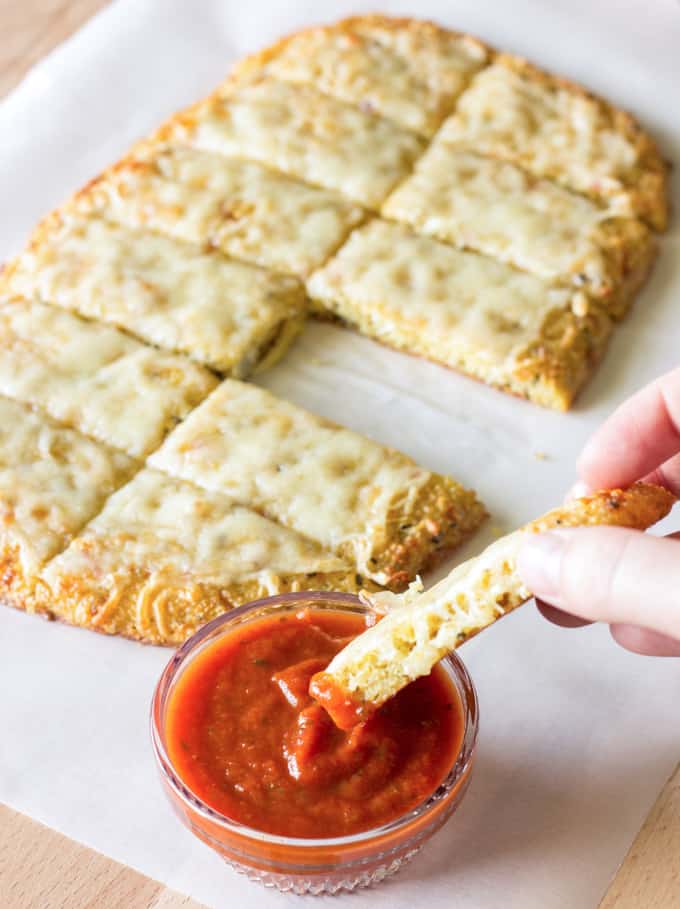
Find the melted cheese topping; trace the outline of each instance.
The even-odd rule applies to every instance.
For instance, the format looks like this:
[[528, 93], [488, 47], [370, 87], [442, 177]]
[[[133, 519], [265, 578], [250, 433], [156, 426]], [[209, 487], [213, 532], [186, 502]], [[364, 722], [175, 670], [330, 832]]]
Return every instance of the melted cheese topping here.
[[352, 552], [364, 574], [375, 574], [369, 564], [375, 544], [385, 541], [390, 507], [416, 499], [418, 492], [432, 475], [405, 456], [277, 398], [262, 389], [227, 380], [175, 430], [148, 462], [153, 466], [254, 507], [274, 519], [337, 552]]
[[107, 325], [85, 321], [66, 311], [35, 302], [16, 300], [0, 304], [0, 393], [24, 402], [41, 406], [51, 415], [96, 438], [135, 456], [142, 456], [158, 446], [168, 431], [207, 395], [218, 382], [215, 376], [186, 358], [149, 348]]
[[550, 287], [544, 281], [477, 254], [460, 251], [426, 237], [415, 235], [402, 225], [376, 220], [355, 231], [336, 257], [309, 280], [308, 292], [335, 312], [382, 340], [472, 371], [483, 371], [488, 381], [501, 381], [514, 365], [517, 355], [539, 336], [546, 315], [551, 309], [569, 303], [570, 291]]
[[246, 508], [235, 506], [230, 499], [150, 469], [144, 469], [109, 499], [102, 511], [68, 549], [48, 566], [43, 576], [50, 585], [58, 586], [61, 579], [71, 576], [87, 576], [102, 583], [124, 571], [142, 570], [146, 575], [163, 574], [183, 577], [187, 583], [199, 581], [224, 586], [258, 577], [266, 587], [270, 578], [274, 594], [276, 576], [349, 570], [346, 563], [321, 549], [318, 545]]
[[265, 79], [255, 82], [235, 85], [229, 83], [227, 92], [213, 96], [171, 130], [174, 137], [189, 145], [229, 156], [249, 158], [316, 185], [339, 191], [348, 198], [368, 207], [378, 207], [395, 184], [406, 175], [413, 161], [422, 150], [422, 140], [385, 119], [366, 113], [320, 93], [311, 87]]
[[282, 271], [303, 276], [322, 264], [363, 216], [363, 210], [330, 191], [311, 187], [265, 168], [254, 162], [228, 158], [188, 148], [173, 148], [160, 151], [154, 147], [155, 156], [149, 160], [129, 159], [114, 168], [88, 189], [80, 204], [96, 208], [110, 219], [135, 228], [150, 228], [196, 244], [213, 246], [232, 256]]
[[504, 58], [476, 76], [469, 90], [461, 96], [454, 115], [444, 123], [439, 136], [444, 140], [473, 149], [477, 152], [520, 163], [537, 176], [553, 177], [571, 188], [599, 198], [613, 197], [618, 200], [619, 213], [634, 214], [625, 187], [637, 179], [638, 150], [630, 132], [617, 127], [613, 109], [587, 95], [563, 86], [558, 80], [529, 68], [524, 69], [521, 62], [510, 56], [505, 64]]
[[311, 84], [332, 95], [359, 106], [364, 111], [378, 113], [413, 131], [430, 136], [453, 106], [469, 76], [484, 65], [487, 55], [483, 45], [471, 38], [441, 29], [426, 23], [410, 23], [407, 27], [397, 28], [368, 16], [335, 27], [308, 29], [283, 42], [266, 67], [269, 72], [284, 80]]
[[[607, 257], [600, 227], [611, 215], [586, 198], [545, 180], [537, 180], [512, 164], [451, 147], [443, 142], [435, 142], [418, 164], [415, 173], [389, 197], [382, 210], [385, 216], [409, 223], [425, 234], [448, 241], [459, 247], [479, 251], [548, 279], [564, 278], [592, 287], [598, 294], [610, 289], [621, 279], [620, 269]], [[621, 221], [620, 236], [625, 242], [628, 222]]]
[[108, 448], [56, 423], [20, 404], [0, 397], [0, 535], [4, 543], [17, 546], [22, 568], [27, 577], [32, 576], [43, 562], [67, 546], [71, 539], [101, 508], [109, 495], [134, 471], [134, 462], [125, 455]]
[[43, 300], [119, 326], [148, 341], [169, 349], [190, 354], [193, 358], [222, 371], [243, 375], [256, 363], [259, 348], [264, 347], [287, 320], [299, 320], [304, 309], [304, 292], [294, 278], [276, 275], [153, 233], [133, 232], [98, 219], [67, 215], [63, 221], [54, 219], [39, 229], [33, 245], [17, 259], [7, 278], [10, 292]]

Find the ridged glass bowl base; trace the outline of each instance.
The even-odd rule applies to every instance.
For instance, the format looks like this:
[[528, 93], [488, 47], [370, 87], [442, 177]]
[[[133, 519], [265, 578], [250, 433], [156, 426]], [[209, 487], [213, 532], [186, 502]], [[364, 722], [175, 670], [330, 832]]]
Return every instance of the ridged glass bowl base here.
[[247, 876], [249, 880], [260, 883], [269, 888], [275, 888], [282, 892], [289, 892], [301, 895], [316, 895], [335, 894], [345, 891], [350, 892], [377, 884], [401, 869], [420, 851], [421, 847], [417, 846], [388, 863], [379, 865], [371, 870], [353, 873], [349, 868], [335, 876], [331, 873], [318, 879], [259, 870], [241, 864], [231, 859], [224, 858], [225, 862], [236, 871]]

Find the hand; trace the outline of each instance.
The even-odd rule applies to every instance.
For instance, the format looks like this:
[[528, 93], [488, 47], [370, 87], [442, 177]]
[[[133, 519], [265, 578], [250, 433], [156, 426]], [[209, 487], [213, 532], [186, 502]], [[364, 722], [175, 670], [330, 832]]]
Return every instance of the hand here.
[[[608, 622], [614, 639], [628, 649], [641, 654], [680, 656], [680, 533], [661, 539], [638, 531], [607, 527], [560, 529], [538, 535], [525, 544], [517, 564], [523, 580], [536, 595], [539, 608], [546, 617], [560, 625], [573, 627], [595, 621]], [[595, 489], [625, 487], [638, 480], [658, 483], [680, 497], [680, 367], [655, 381], [621, 405], [588, 442], [577, 463], [579, 479], [571, 495], [585, 495]]]

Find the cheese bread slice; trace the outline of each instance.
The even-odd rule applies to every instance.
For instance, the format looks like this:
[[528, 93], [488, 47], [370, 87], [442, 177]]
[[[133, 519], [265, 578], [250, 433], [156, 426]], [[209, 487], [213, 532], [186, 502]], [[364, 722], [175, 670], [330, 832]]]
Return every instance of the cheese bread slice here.
[[71, 206], [49, 216], [37, 228], [28, 247], [0, 274], [0, 293], [39, 299], [118, 326], [157, 346], [189, 355], [194, 359], [221, 372], [243, 376], [279, 357], [301, 326], [305, 310], [304, 290], [296, 278], [272, 273], [152, 232], [136, 231], [80, 214]]
[[42, 578], [54, 615], [71, 623], [158, 644], [180, 644], [206, 622], [233, 607], [258, 598], [301, 589], [358, 591], [355, 568], [311, 541], [218, 494], [147, 468], [109, 499], [100, 514], [43, 571]]
[[516, 571], [516, 559], [527, 535], [560, 526], [607, 525], [645, 529], [665, 516], [675, 501], [674, 496], [662, 487], [639, 484], [627, 490], [606, 491], [570, 502], [492, 544], [479, 556], [460, 565], [439, 583], [423, 593], [412, 590], [400, 596], [388, 592], [365, 595], [366, 601], [386, 617], [355, 639], [334, 657], [326, 671], [313, 677], [311, 691], [328, 709], [338, 725], [346, 728], [364, 718], [412, 680], [427, 673], [447, 653], [530, 598], [531, 594]]
[[544, 72], [518, 57], [502, 53], [493, 64], [474, 77], [470, 87], [460, 98], [454, 114], [442, 126], [439, 138], [485, 155], [490, 155], [519, 164], [535, 176], [546, 177], [609, 205], [619, 214], [642, 218], [659, 231], [666, 228], [668, 216], [667, 189], [667, 168], [654, 142], [629, 114], [586, 92], [579, 86]]
[[342, 20], [334, 25], [306, 29], [290, 36], [238, 65], [239, 73], [263, 70], [282, 80], [313, 85], [326, 93], [355, 105], [364, 111], [379, 114], [410, 130], [430, 137], [451, 109], [471, 75], [485, 65], [489, 57], [487, 49], [478, 39], [442, 28], [431, 22], [369, 15]]
[[246, 504], [356, 564], [359, 573], [387, 586], [402, 588], [439, 550], [457, 545], [478, 526], [485, 512], [473, 494], [451, 479], [430, 472], [416, 465], [410, 458], [288, 403], [257, 387], [227, 379], [166, 440], [148, 461], [155, 467]]
[[129, 155], [80, 192], [76, 204], [79, 209], [94, 210], [110, 220], [138, 229], [150, 229], [207, 247], [213, 247], [230, 256], [280, 271], [303, 276], [322, 264], [339, 246], [351, 229], [364, 218], [363, 209], [333, 191], [310, 186], [271, 170], [255, 162], [222, 156], [186, 147], [165, 147], [142, 142]]
[[212, 96], [174, 118], [157, 132], [152, 141], [187, 145], [228, 156], [251, 159], [311, 184], [338, 191], [348, 199], [369, 208], [378, 208], [388, 193], [407, 173], [425, 145], [421, 138], [387, 120], [328, 96], [309, 85], [295, 85], [265, 77], [249, 79], [230, 79]]
[[92, 440], [19, 403], [0, 397], [0, 599], [12, 606], [30, 611], [44, 611], [46, 607], [41, 595], [40, 570], [46, 561], [67, 547], [72, 538], [101, 508], [109, 495], [137, 469], [136, 463], [126, 455]]
[[570, 287], [554, 286], [538, 277], [514, 269], [494, 259], [458, 249], [412, 232], [403, 225], [376, 219], [355, 230], [336, 256], [310, 278], [307, 289], [312, 298], [350, 325], [388, 345], [437, 361], [543, 405], [566, 409], [600, 357], [611, 332], [611, 320], [604, 310]]
[[142, 457], [158, 446], [169, 431], [219, 383], [215, 375], [187, 358], [148, 347], [109, 325], [84, 320], [65, 310], [32, 301], [15, 299], [0, 303], [0, 393], [23, 402], [37, 405], [54, 417], [86, 434], [137, 457]]
[[586, 291], [600, 301], [611, 315], [622, 316], [646, 277], [655, 256], [656, 246], [652, 234], [640, 221], [614, 215], [591, 200], [550, 181], [536, 178], [511, 163], [435, 141], [417, 164], [415, 171], [387, 200], [382, 209], [383, 216], [407, 223], [420, 232], [464, 248], [480, 252], [551, 281], [567, 282]]

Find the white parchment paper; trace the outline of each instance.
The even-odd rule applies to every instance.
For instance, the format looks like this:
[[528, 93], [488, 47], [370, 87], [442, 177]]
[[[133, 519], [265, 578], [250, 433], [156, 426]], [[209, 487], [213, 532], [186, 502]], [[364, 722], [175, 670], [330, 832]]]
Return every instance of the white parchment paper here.
[[[680, 753], [680, 661], [636, 657], [615, 647], [602, 627], [570, 632], [551, 627], [528, 605], [465, 646], [462, 653], [479, 687], [482, 719], [478, 766], [469, 794], [458, 814], [409, 868], [375, 890], [334, 899], [332, 904], [387, 909], [594, 907]], [[152, 689], [169, 653], [0, 609], [0, 800], [214, 907], [300, 907], [302, 899], [266, 891], [230, 871], [173, 819], [157, 784], [148, 740], [147, 715]], [[677, 227], [663, 241], [663, 255], [633, 314], [617, 333], [609, 355], [574, 411], [566, 415], [543, 411], [422, 361], [397, 354], [331, 326], [311, 325], [285, 361], [260, 381], [280, 394], [409, 453], [431, 468], [450, 473], [478, 490], [494, 516], [464, 555], [482, 547], [496, 526], [507, 529], [558, 503], [572, 478], [575, 456], [590, 432], [616, 404], [641, 384], [680, 361], [680, 245]], [[19, 248], [34, 221], [173, 110], [209, 90], [225, 73], [230, 61], [296, 27], [375, 7], [376, 3], [246, 0], [118, 0], [36, 68], [0, 108], [0, 259]], [[669, 158], [680, 161], [680, 6], [673, 0], [513, 0], [421, 0], [417, 3], [383, 1], [383, 11], [433, 17], [578, 79], [632, 110], [655, 132]]]

